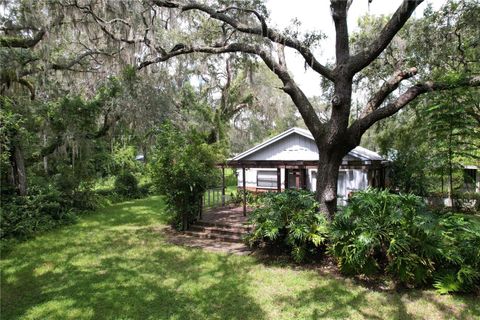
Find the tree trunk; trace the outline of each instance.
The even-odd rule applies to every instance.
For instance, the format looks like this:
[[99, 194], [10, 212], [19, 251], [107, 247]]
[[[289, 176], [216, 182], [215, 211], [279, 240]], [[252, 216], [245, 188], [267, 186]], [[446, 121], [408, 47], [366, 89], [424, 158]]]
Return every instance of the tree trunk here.
[[449, 206], [452, 207], [454, 206], [453, 195], [453, 168], [452, 159], [453, 155], [452, 148], [452, 131], [451, 129], [449, 135], [448, 156], [448, 196]]
[[320, 211], [326, 215], [328, 220], [332, 220], [335, 214], [337, 207], [337, 185], [339, 169], [343, 156], [336, 154], [332, 154], [332, 152], [327, 152], [319, 148], [319, 159], [317, 175], [316, 190], [316, 198], [320, 205]]
[[26, 174], [25, 163], [23, 153], [20, 147], [14, 145], [11, 150], [10, 161], [12, 166], [13, 172], [13, 183], [18, 195], [23, 196], [27, 194], [27, 185]]
[[[43, 158], [43, 165], [45, 174], [48, 175], [48, 158], [49, 157], [45, 156]], [[45, 148], [47, 145], [47, 136], [44, 131], [43, 134], [43, 147]]]

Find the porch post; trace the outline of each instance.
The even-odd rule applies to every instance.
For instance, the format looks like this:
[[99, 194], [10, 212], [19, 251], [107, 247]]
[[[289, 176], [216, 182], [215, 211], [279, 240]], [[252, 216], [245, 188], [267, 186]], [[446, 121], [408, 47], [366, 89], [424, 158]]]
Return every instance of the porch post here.
[[203, 195], [200, 197], [199, 206], [199, 217], [198, 217], [200, 221], [202, 218], [202, 214], [203, 204], [203, 200], [204, 196]]
[[243, 182], [242, 180], [243, 186], [243, 216], [246, 216], [246, 178], [245, 167], [242, 167], [242, 176]]
[[295, 180], [296, 188], [298, 189], [302, 189], [302, 171], [301, 169], [297, 169], [299, 170], [294, 173], [296, 173], [295, 176]]
[[222, 168], [222, 206], [225, 206], [225, 169], [223, 165]]
[[289, 168], [288, 170], [285, 166], [285, 190], [286, 190], [290, 187], [289, 184]]
[[277, 190], [279, 194], [281, 191], [281, 168], [279, 167], [277, 167]]

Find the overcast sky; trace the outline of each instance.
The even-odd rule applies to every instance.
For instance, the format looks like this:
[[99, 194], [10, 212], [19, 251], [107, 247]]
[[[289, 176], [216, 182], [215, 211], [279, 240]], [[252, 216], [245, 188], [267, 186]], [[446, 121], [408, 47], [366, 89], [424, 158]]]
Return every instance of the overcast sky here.
[[[298, 18], [302, 24], [301, 31], [308, 31], [319, 30], [326, 34], [329, 38], [323, 41], [320, 51], [316, 52], [316, 57], [320, 62], [333, 61], [334, 55], [334, 25], [330, 13], [330, 1], [326, 0], [267, 0], [267, 6], [270, 11], [270, 26], [282, 30], [291, 24], [292, 18]], [[379, 15], [384, 14], [389, 15], [393, 14], [402, 1], [400, 0], [374, 0], [369, 5], [368, 0], [354, 0], [349, 10], [348, 19], [350, 33], [356, 29], [356, 23], [358, 18], [366, 14]], [[291, 51], [286, 52], [287, 65], [302, 89], [303, 89], [307, 96], [319, 95], [319, 88], [320, 78], [316, 73], [310, 70], [305, 71], [303, 61], [300, 56]], [[421, 17], [426, 6], [430, 2], [436, 10], [449, 0], [427, 0], [416, 9], [413, 15], [415, 17]]]

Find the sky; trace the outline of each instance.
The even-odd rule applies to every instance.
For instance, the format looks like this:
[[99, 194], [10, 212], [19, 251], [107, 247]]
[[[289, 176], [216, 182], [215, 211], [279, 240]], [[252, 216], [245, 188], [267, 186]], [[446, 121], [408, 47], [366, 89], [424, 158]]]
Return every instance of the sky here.
[[[334, 25], [330, 13], [330, 1], [326, 0], [267, 0], [267, 7], [270, 12], [270, 19], [269, 26], [282, 30], [291, 24], [292, 18], [298, 18], [302, 24], [300, 31], [322, 31], [330, 38], [323, 40], [320, 50], [315, 52], [315, 56], [322, 63], [334, 61]], [[379, 15], [383, 14], [391, 16], [402, 2], [401, 0], [373, 0], [369, 5], [368, 0], [354, 0], [349, 10], [348, 16], [349, 32], [356, 31], [356, 22], [358, 18], [366, 14]], [[303, 59], [291, 49], [286, 51], [287, 66], [297, 82], [307, 96], [312, 96], [320, 94], [319, 90], [320, 78], [318, 74], [309, 69], [305, 71]], [[447, 0], [426, 0], [414, 12], [413, 17], [421, 17], [427, 4], [431, 3], [434, 9], [440, 8]]]

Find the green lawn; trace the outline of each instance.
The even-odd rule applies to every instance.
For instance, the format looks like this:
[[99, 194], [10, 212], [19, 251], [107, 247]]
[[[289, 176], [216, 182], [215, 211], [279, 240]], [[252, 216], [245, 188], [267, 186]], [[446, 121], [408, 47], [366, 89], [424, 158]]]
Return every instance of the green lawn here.
[[17, 245], [8, 253], [1, 255], [1, 319], [254, 319], [322, 319], [326, 318], [355, 319], [463, 319], [480, 319], [480, 304], [477, 297], [440, 296], [431, 291], [411, 291], [407, 293], [393, 293], [374, 291], [348, 280], [311, 270], [278, 264], [263, 264], [252, 257], [210, 253], [168, 244], [157, 227], [164, 223], [161, 197], [151, 197], [147, 199], [121, 203], [82, 217], [78, 223], [40, 236]]

